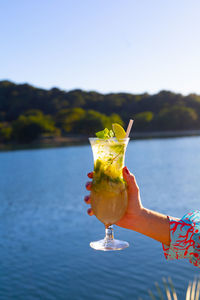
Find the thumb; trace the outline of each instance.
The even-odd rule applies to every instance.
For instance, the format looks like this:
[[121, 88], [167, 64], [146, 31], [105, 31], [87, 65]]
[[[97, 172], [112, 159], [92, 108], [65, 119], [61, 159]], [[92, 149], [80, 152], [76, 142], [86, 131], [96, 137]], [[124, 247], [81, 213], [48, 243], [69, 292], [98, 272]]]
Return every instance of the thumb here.
[[128, 191], [131, 193], [137, 193], [139, 192], [139, 188], [138, 186], [134, 175], [130, 173], [130, 172], [127, 167], [124, 167], [122, 171], [124, 180], [126, 181], [128, 187]]

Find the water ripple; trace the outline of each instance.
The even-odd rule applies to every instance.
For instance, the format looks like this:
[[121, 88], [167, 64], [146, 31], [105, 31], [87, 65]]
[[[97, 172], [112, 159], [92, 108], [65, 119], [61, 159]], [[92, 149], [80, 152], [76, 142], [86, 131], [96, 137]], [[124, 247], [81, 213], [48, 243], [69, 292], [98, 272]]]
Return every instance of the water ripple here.
[[[161, 245], [136, 233], [115, 227], [115, 237], [121, 239], [129, 241], [130, 247], [123, 251], [107, 253], [92, 250], [89, 246], [90, 241], [104, 238], [104, 226], [94, 217], [88, 218], [86, 211], [87, 207], [83, 202], [83, 198], [86, 193], [85, 189], [86, 173], [92, 169], [92, 153], [89, 146], [67, 148], [8, 152], [0, 152], [0, 164], [1, 168], [0, 179], [0, 273], [1, 282], [0, 300], [81, 300], [85, 299], [90, 300], [137, 299], [140, 295], [143, 300], [148, 299], [147, 289], [155, 290], [154, 281], [161, 283], [162, 277], [171, 277], [173, 281], [180, 299], [183, 299], [188, 281], [199, 274], [199, 269], [193, 267], [186, 261], [178, 261], [167, 262], [164, 258]], [[126, 159], [127, 164], [136, 176], [140, 188], [143, 204], [148, 207], [170, 215], [181, 216], [189, 210], [198, 208], [200, 191], [199, 181], [200, 175], [200, 137], [189, 138], [130, 142], [128, 147]]]

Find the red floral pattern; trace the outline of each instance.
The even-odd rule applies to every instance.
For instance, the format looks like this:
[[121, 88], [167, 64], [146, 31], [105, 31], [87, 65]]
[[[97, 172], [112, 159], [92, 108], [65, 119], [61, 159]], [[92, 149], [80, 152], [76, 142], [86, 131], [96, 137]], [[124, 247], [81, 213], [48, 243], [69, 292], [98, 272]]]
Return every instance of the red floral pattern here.
[[183, 218], [178, 221], [169, 218], [170, 220], [170, 245], [169, 247], [163, 244], [164, 255], [167, 260], [179, 259], [184, 258], [188, 258], [190, 262], [195, 266], [200, 267], [200, 211], [198, 210], [193, 211], [193, 212], [186, 214]]

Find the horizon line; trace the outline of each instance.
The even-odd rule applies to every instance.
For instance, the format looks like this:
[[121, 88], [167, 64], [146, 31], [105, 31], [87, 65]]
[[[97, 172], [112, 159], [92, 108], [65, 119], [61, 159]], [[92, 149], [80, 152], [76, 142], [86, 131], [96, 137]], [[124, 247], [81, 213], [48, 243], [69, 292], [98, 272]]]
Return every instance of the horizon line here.
[[1, 79], [0, 78], [0, 82], [7, 81], [16, 85], [22, 85], [26, 84], [38, 89], [49, 90], [56, 88], [60, 90], [65, 92], [69, 92], [78, 90], [83, 92], [87, 92], [89, 93], [93, 92], [104, 95], [115, 94], [123, 94], [140, 95], [144, 95], [146, 94], [150, 96], [158, 94], [162, 92], [169, 92], [175, 94], [179, 94], [185, 97], [192, 95], [195, 95], [200, 96], [200, 94], [196, 93], [197, 92], [184, 93], [172, 90], [167, 89], [163, 89], [165, 88], [159, 90], [155, 93], [151, 93], [146, 91], [140, 93], [136, 93], [129, 91], [116, 91], [102, 92], [98, 90], [91, 89], [87, 89], [89, 90], [83, 88], [77, 87], [69, 89], [64, 88], [56, 86], [46, 87], [41, 86], [36, 84], [30, 83], [26, 81], [22, 82], [18, 82], [11, 79], [5, 78]]

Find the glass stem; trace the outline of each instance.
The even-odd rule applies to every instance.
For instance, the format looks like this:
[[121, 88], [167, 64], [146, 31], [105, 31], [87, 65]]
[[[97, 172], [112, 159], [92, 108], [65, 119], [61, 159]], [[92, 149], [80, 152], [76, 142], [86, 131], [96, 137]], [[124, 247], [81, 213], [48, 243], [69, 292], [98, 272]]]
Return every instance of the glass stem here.
[[114, 238], [114, 232], [112, 224], [111, 226], [105, 227], [105, 236], [104, 240], [108, 241], [109, 240], [113, 240]]

